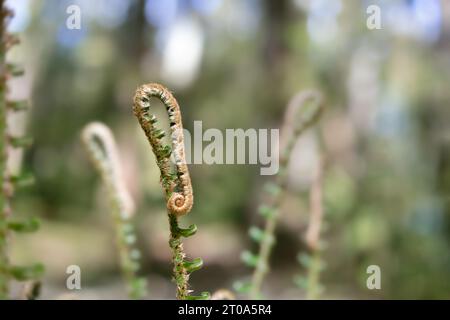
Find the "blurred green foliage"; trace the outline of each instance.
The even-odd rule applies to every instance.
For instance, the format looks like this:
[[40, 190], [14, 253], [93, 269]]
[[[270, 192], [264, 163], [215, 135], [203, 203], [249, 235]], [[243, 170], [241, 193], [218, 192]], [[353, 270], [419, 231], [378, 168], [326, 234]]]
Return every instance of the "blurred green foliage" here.
[[[102, 24], [101, 16], [95, 16], [91, 2], [79, 1], [83, 19], [81, 30], [64, 30], [65, 9], [72, 1], [29, 1], [29, 21], [23, 33], [23, 44], [15, 59], [25, 62], [32, 73], [32, 113], [29, 124], [34, 141], [31, 151], [27, 151], [24, 166], [36, 176], [36, 186], [19, 195], [21, 207], [52, 221], [75, 227], [90, 223], [100, 230], [107, 228], [95, 211], [106, 213], [101, 200], [95, 202], [99, 187], [79, 144], [80, 129], [88, 122], [99, 119], [109, 125], [116, 134], [129, 185], [138, 204], [138, 221], [155, 221], [163, 209], [163, 196], [157, 182], [159, 173], [131, 112], [132, 97], [137, 86], [146, 82], [160, 82], [173, 89], [182, 109], [184, 127], [191, 130], [194, 120], [203, 120], [203, 128], [279, 128], [288, 98], [300, 89], [314, 87], [322, 91], [327, 101], [327, 112], [321, 124], [330, 164], [325, 180], [325, 202], [327, 229], [324, 240], [329, 245], [322, 255], [328, 266], [321, 276], [327, 290], [323, 297], [389, 298], [450, 298], [450, 132], [449, 84], [450, 10], [447, 1], [431, 1], [439, 6], [439, 37], [404, 32], [385, 16], [382, 30], [367, 30], [366, 1], [337, 1], [337, 9], [330, 5], [323, 16], [307, 1], [270, 0], [260, 1], [216, 1], [221, 4], [211, 13], [205, 14], [189, 1], [178, 0], [177, 15], [163, 27], [155, 26], [148, 17], [145, 1], [129, 1], [123, 20], [114, 26]], [[249, 225], [262, 222], [256, 211], [263, 193], [260, 186], [269, 179], [258, 175], [258, 166], [236, 165], [190, 165], [196, 204], [190, 214], [205, 234], [209, 225], [226, 224], [244, 239]], [[290, 279], [297, 266], [294, 255], [302, 248], [301, 238], [308, 215], [306, 203], [308, 187], [294, 165], [291, 169], [292, 193], [287, 208], [296, 215], [294, 227], [286, 220], [278, 230], [280, 240], [274, 249], [272, 284], [288, 271]], [[180, 76], [169, 76], [164, 69], [172, 28], [183, 21], [190, 23], [202, 39], [200, 61], [190, 81], [180, 85]], [[239, 268], [239, 248], [235, 249], [234, 268], [205, 258], [206, 269], [216, 263], [225, 276], [222, 280], [211, 272], [205, 281], [213, 288], [228, 285], [246, 271]], [[371, 264], [380, 265], [382, 272], [382, 290], [377, 292], [366, 289], [366, 267]], [[398, 1], [383, 2], [382, 13], [396, 7], [411, 15], [420, 1]], [[187, 53], [196, 40], [188, 35], [186, 51], [176, 51], [176, 65], [195, 64]], [[161, 273], [156, 252], [143, 250], [148, 269]], [[301, 165], [308, 150], [300, 149], [292, 162]], [[206, 252], [221, 250], [203, 243]], [[107, 10], [122, 10], [113, 5]]]

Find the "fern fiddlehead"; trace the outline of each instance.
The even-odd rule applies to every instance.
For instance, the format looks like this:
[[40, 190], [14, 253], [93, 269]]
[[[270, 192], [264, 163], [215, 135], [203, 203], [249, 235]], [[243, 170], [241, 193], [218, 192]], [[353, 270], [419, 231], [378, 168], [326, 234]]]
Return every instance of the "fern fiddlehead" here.
[[257, 254], [248, 251], [244, 251], [241, 257], [244, 263], [254, 269], [250, 283], [245, 284], [237, 283], [234, 287], [239, 291], [248, 292], [251, 299], [259, 299], [261, 296], [261, 288], [264, 280], [269, 270], [269, 260], [272, 249], [275, 243], [275, 237], [274, 235], [278, 218], [280, 205], [282, 204], [284, 196], [287, 191], [287, 175], [289, 160], [294, 146], [299, 137], [319, 119], [323, 109], [323, 100], [322, 96], [319, 92], [312, 90], [303, 91], [295, 95], [288, 104], [283, 124], [280, 149], [280, 168], [275, 183], [271, 183], [267, 184], [265, 189], [271, 199], [270, 204], [266, 204], [259, 207], [259, 213], [265, 218], [265, 226], [263, 230], [253, 225], [249, 231], [250, 237], [259, 244], [259, 250]]
[[6, 29], [9, 21], [14, 13], [5, 6], [5, 0], [0, 0], [0, 183], [1, 187], [0, 198], [0, 299], [10, 299], [9, 288], [10, 279], [15, 279], [19, 281], [26, 281], [40, 276], [43, 272], [43, 267], [40, 263], [32, 266], [15, 266], [10, 263], [8, 244], [11, 232], [31, 232], [37, 230], [39, 226], [39, 222], [36, 218], [32, 218], [26, 221], [16, 221], [12, 220], [12, 214], [11, 201], [15, 191], [19, 186], [26, 185], [30, 178], [23, 175], [12, 175], [8, 167], [9, 150], [12, 148], [21, 148], [29, 146], [31, 139], [24, 137], [15, 137], [10, 134], [8, 128], [7, 119], [10, 112], [17, 112], [27, 109], [27, 104], [22, 101], [11, 101], [7, 99], [8, 91], [8, 86], [7, 82], [10, 78], [23, 75], [23, 71], [15, 65], [6, 62], [6, 52], [14, 45], [20, 43], [17, 37], [8, 33]]
[[[188, 169], [185, 158], [183, 129], [180, 108], [176, 100], [168, 89], [158, 83], [149, 83], [141, 86], [137, 89], [134, 98], [133, 110], [154, 152], [161, 175], [161, 183], [165, 193], [170, 229], [170, 236], [169, 245], [172, 251], [173, 269], [173, 276], [177, 286], [177, 298], [182, 300], [187, 299], [208, 299], [210, 293], [204, 292], [199, 296], [191, 296], [188, 286], [189, 275], [203, 266], [202, 258], [197, 258], [191, 261], [186, 260], [186, 256], [183, 247], [182, 238], [194, 235], [197, 230], [196, 224], [184, 229], [179, 226], [179, 217], [188, 213], [192, 208], [194, 200], [192, 186]], [[155, 115], [150, 113], [150, 101], [152, 97], [160, 99], [166, 108], [169, 117], [172, 147], [163, 143], [164, 131], [156, 127], [157, 119]], [[171, 168], [171, 158], [172, 153], [175, 161], [175, 169]]]
[[139, 250], [133, 247], [136, 237], [134, 232], [134, 228], [130, 221], [133, 215], [135, 210], [133, 201], [125, 186], [116, 145], [112, 132], [106, 125], [98, 122], [94, 122], [87, 125], [82, 132], [82, 140], [86, 150], [92, 163], [98, 172], [108, 192], [111, 204], [114, 223], [116, 231], [116, 239], [122, 272], [126, 284], [129, 297], [133, 299], [140, 299], [144, 297], [146, 293], [146, 284], [145, 279], [139, 278], [136, 274], [139, 268], [139, 262], [140, 254]]

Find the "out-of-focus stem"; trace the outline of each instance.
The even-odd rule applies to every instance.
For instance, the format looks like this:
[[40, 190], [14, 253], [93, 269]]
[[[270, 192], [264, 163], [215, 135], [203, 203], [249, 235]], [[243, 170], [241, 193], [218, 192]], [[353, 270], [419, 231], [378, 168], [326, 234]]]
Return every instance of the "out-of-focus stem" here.
[[137, 299], [142, 298], [145, 294], [145, 284], [144, 280], [137, 277], [136, 273], [139, 267], [138, 261], [140, 254], [138, 250], [132, 247], [135, 236], [130, 220], [134, 212], [134, 203], [125, 186], [116, 145], [112, 132], [107, 126], [101, 123], [95, 122], [87, 125], [83, 130], [82, 135], [82, 140], [91, 160], [102, 179], [104, 184], [107, 188], [112, 207], [113, 219], [116, 232], [116, 239], [123, 276], [127, 285], [128, 296], [133, 299]]
[[[209, 299], [209, 293], [204, 292], [199, 296], [189, 296], [188, 282], [190, 273], [201, 268], [203, 261], [199, 258], [190, 261], [186, 260], [183, 248], [182, 237], [189, 237], [196, 233], [197, 228], [194, 224], [185, 229], [180, 228], [178, 221], [179, 217], [186, 214], [191, 210], [194, 200], [192, 186], [188, 169], [185, 158], [183, 129], [180, 108], [176, 100], [168, 89], [158, 83], [149, 83], [139, 87], [135, 93], [133, 110], [154, 152], [161, 175], [160, 179], [165, 195], [170, 228], [170, 234], [169, 245], [172, 251], [173, 271], [173, 277], [177, 287], [177, 299], [183, 300], [188, 299]], [[163, 144], [162, 139], [166, 133], [156, 127], [157, 120], [156, 116], [150, 113], [150, 101], [152, 97], [160, 99], [166, 108], [169, 117], [171, 134], [171, 146]], [[170, 157], [172, 153], [175, 161], [175, 170], [172, 169]]]
[[319, 248], [320, 233], [323, 217], [323, 174], [324, 166], [323, 159], [320, 159], [317, 168], [315, 175], [313, 179], [310, 194], [310, 217], [308, 227], [306, 233], [305, 239], [308, 246], [311, 250], [315, 250]]
[[5, 0], [0, 0], [0, 88], [0, 185], [1, 189], [0, 196], [0, 299], [7, 299], [9, 294], [9, 280], [8, 269], [9, 265], [8, 250], [8, 241], [9, 233], [7, 225], [7, 219], [10, 213], [9, 194], [10, 184], [7, 169], [8, 137], [7, 132], [7, 83], [8, 73], [5, 59], [7, 48], [6, 39], [7, 35], [6, 28], [7, 20], [11, 13], [5, 6]]
[[279, 172], [277, 176], [276, 186], [278, 190], [275, 194], [272, 200], [272, 214], [267, 215], [263, 236], [259, 247], [258, 260], [253, 273], [249, 295], [251, 299], [258, 299], [260, 296], [262, 284], [269, 269], [269, 260], [272, 248], [274, 244], [274, 235], [277, 223], [280, 205], [287, 190], [287, 176], [289, 160], [294, 146], [300, 136], [319, 119], [323, 109], [323, 98], [319, 92], [312, 90], [300, 92], [293, 97], [288, 104], [282, 131], [281, 152]]
[[0, 189], [0, 295], [0, 299], [5, 299], [9, 298], [9, 283], [10, 279], [15, 279], [21, 281], [27, 280], [38, 277], [44, 270], [43, 266], [39, 264], [32, 266], [12, 266], [9, 260], [8, 243], [11, 231], [20, 232], [32, 232], [38, 228], [38, 222], [32, 219], [24, 222], [11, 221], [11, 199], [14, 193], [14, 189], [24, 184], [24, 176], [11, 176], [8, 166], [9, 148], [22, 148], [28, 146], [31, 140], [27, 137], [16, 137], [9, 134], [7, 122], [9, 113], [25, 110], [27, 106], [23, 101], [9, 101], [7, 96], [8, 94], [8, 88], [7, 81], [13, 77], [23, 75], [23, 70], [17, 66], [6, 62], [6, 52], [14, 45], [19, 43], [18, 38], [8, 33], [6, 29], [10, 18], [13, 16], [13, 12], [5, 7], [5, 0], [0, 0]]
[[313, 180], [310, 195], [310, 218], [308, 227], [306, 233], [305, 240], [311, 255], [311, 259], [309, 263], [307, 274], [307, 288], [306, 286], [307, 299], [318, 299], [320, 292], [319, 283], [321, 268], [322, 270], [321, 252], [320, 235], [323, 218], [323, 177], [324, 165], [325, 167], [323, 156], [319, 161], [319, 162], [315, 176]]

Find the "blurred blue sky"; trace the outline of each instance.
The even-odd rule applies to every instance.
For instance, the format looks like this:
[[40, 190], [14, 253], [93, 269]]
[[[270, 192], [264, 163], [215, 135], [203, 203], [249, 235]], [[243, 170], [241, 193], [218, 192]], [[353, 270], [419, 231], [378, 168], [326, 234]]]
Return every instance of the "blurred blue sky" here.
[[[211, 22], [223, 27], [224, 20], [217, 16], [231, 14], [236, 16], [226, 18], [233, 24], [241, 24], [241, 29], [254, 27], [254, 18], [260, 14], [260, 7], [262, 2], [252, 0], [240, 1], [231, 0], [227, 1], [219, 0], [145, 0], [145, 14], [148, 24], [158, 29], [167, 29], [178, 19], [196, 14], [209, 18]], [[67, 16], [65, 9], [70, 5], [75, 4], [80, 6], [82, 15], [83, 27], [88, 28], [89, 24], [95, 23], [105, 28], [115, 28], [120, 27], [127, 17], [130, 6], [138, 0], [61, 0], [56, 6], [53, 0], [32, 1], [28, 0], [7, 0], [8, 4], [16, 13], [9, 27], [11, 31], [16, 32], [23, 31], [29, 25], [31, 14], [31, 7], [40, 8], [37, 3], [45, 3], [42, 7], [42, 17], [60, 25]], [[380, 5], [382, 15], [383, 29], [393, 33], [412, 37], [425, 42], [434, 42], [438, 40], [442, 26], [442, 9], [440, 0], [380, 0], [376, 1], [362, 0], [362, 9], [372, 4]], [[342, 10], [342, 0], [333, 1], [319, 0], [308, 1], [304, 0], [293, 0], [293, 4], [299, 8], [308, 10], [308, 30], [312, 39], [320, 42], [336, 35], [339, 30], [339, 15]], [[76, 45], [87, 33], [66, 32], [60, 31], [56, 40], [63, 46]], [[65, 37], [73, 37], [72, 41]]]

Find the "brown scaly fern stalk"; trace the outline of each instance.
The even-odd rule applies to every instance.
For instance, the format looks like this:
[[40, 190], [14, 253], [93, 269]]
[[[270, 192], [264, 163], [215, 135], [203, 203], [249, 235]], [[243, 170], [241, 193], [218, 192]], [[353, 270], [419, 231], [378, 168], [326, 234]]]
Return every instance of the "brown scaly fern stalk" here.
[[24, 177], [12, 176], [8, 169], [8, 157], [10, 148], [21, 148], [29, 145], [30, 139], [26, 137], [14, 137], [9, 134], [7, 122], [9, 112], [20, 111], [26, 109], [27, 105], [21, 101], [9, 101], [7, 97], [8, 93], [7, 81], [12, 77], [22, 75], [23, 71], [15, 66], [6, 62], [6, 53], [12, 46], [19, 43], [18, 38], [12, 35], [7, 32], [7, 24], [14, 14], [5, 5], [6, 0], [0, 0], [0, 182], [1, 186], [0, 199], [0, 299], [9, 299], [9, 284], [11, 279], [15, 279], [21, 281], [25, 281], [38, 276], [43, 272], [43, 266], [39, 264], [29, 267], [12, 266], [9, 260], [8, 243], [11, 231], [22, 232], [28, 232], [35, 231], [38, 227], [38, 222], [35, 218], [24, 222], [11, 221], [11, 200], [13, 196], [15, 188], [25, 183]]
[[[180, 107], [170, 91], [162, 85], [155, 83], [149, 83], [139, 87], [135, 93], [133, 110], [155, 154], [157, 163], [161, 173], [161, 182], [166, 198], [168, 215], [170, 226], [170, 236], [169, 245], [172, 251], [173, 269], [173, 276], [177, 286], [177, 299], [183, 300], [188, 299], [209, 299], [209, 293], [204, 292], [199, 296], [191, 296], [188, 283], [190, 273], [201, 268], [203, 262], [201, 258], [197, 258], [191, 261], [187, 261], [183, 248], [182, 238], [191, 236], [196, 233], [197, 229], [196, 225], [192, 225], [185, 229], [180, 228], [178, 219], [190, 211], [194, 202], [192, 186], [188, 169], [185, 158], [183, 130]], [[156, 127], [157, 120], [156, 116], [150, 113], [150, 101], [152, 97], [160, 99], [165, 106], [169, 117], [172, 147], [163, 143], [164, 131]], [[171, 154], [173, 154], [175, 162], [174, 169], [171, 164]]]
[[322, 96], [318, 91], [312, 90], [307, 90], [299, 93], [294, 96], [288, 104], [281, 135], [280, 158], [280, 168], [275, 183], [269, 184], [266, 189], [270, 194], [271, 199], [270, 204], [261, 206], [259, 209], [260, 214], [266, 219], [264, 231], [254, 226], [250, 230], [250, 236], [259, 243], [259, 251], [256, 255], [248, 251], [243, 252], [242, 257], [243, 261], [249, 266], [254, 267], [254, 270], [250, 284], [246, 285], [237, 286], [237, 289], [242, 288], [241, 291], [249, 291], [249, 295], [251, 299], [259, 299], [261, 296], [261, 288], [264, 280], [269, 270], [269, 261], [272, 248], [275, 242], [275, 232], [280, 208], [287, 190], [287, 177], [289, 160], [294, 146], [298, 139], [304, 132], [318, 121], [323, 110], [323, 100]]
[[128, 295], [131, 299], [142, 299], [146, 294], [146, 282], [144, 278], [139, 278], [136, 274], [139, 268], [139, 262], [140, 254], [139, 250], [133, 247], [136, 238], [131, 220], [135, 211], [135, 205], [125, 185], [116, 144], [114, 137], [110, 129], [102, 123], [98, 122], [93, 122], [85, 126], [82, 132], [82, 141], [92, 163], [98, 172], [107, 190], [111, 203], [112, 213], [116, 234], [116, 240], [123, 277], [126, 283]]

